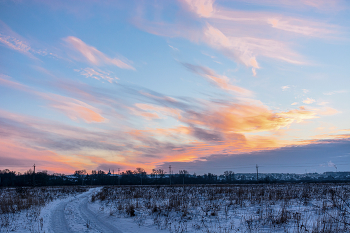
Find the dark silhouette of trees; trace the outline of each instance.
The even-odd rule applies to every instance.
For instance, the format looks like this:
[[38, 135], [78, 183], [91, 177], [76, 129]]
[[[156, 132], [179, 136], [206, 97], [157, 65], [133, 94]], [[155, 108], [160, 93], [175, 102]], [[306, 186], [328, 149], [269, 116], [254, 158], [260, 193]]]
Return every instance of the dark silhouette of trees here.
[[232, 171], [225, 171], [224, 174], [225, 178], [227, 183], [232, 183], [234, 180], [234, 172]]
[[[35, 173], [35, 186], [75, 185], [116, 185], [120, 183], [120, 185], [169, 185], [169, 174], [165, 174], [164, 170], [160, 169], [153, 169], [151, 174], [147, 174], [143, 168], [136, 168], [134, 171], [130, 170], [115, 175], [110, 173], [106, 174], [106, 172], [102, 170], [92, 170], [90, 174], [85, 170], [76, 170], [73, 175], [66, 175], [58, 173], [50, 174], [46, 171], [40, 171]], [[208, 184], [255, 184], [257, 179], [241, 174], [236, 177], [234, 171], [226, 171], [220, 176], [210, 173], [202, 175], [191, 174], [186, 170], [179, 170], [179, 172], [171, 175], [172, 185]], [[309, 175], [296, 178], [292, 176], [286, 179], [277, 179], [276, 176], [268, 175], [259, 179], [259, 183], [281, 183], [286, 182], [293, 183], [302, 182], [306, 183], [325, 182], [350, 182], [350, 173], [345, 172], [341, 177], [340, 175], [326, 174], [321, 177], [315, 178]], [[34, 171], [31, 169], [23, 173], [12, 171], [5, 169], [0, 171], [0, 187], [11, 187], [34, 186]]]

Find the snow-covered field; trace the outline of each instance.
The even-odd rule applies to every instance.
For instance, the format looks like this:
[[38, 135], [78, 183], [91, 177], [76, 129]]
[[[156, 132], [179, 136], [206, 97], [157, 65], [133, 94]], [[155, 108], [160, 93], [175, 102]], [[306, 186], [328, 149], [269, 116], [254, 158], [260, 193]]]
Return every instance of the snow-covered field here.
[[22, 190], [8, 189], [0, 191], [1, 210], [0, 219], [0, 232], [124, 232], [141, 232], [145, 233], [154, 232], [350, 232], [350, 184], [265, 184], [263, 185], [232, 185], [222, 186], [204, 185], [182, 186], [140, 186], [102, 187], [86, 189], [79, 189], [72, 187], [70, 192], [61, 192], [56, 188], [49, 188], [45, 191], [37, 191], [38, 199], [46, 200], [42, 204], [34, 201], [32, 205], [27, 208], [19, 208], [15, 205], [12, 211], [7, 211], [3, 204], [4, 197], [8, 198], [11, 194], [17, 197]]

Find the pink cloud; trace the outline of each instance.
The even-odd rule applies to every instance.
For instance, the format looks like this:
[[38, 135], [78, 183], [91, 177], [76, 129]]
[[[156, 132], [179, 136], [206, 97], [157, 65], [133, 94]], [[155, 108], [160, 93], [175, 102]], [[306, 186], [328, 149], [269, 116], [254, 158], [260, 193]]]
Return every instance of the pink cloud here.
[[341, 112], [333, 108], [329, 107], [325, 107], [317, 112], [321, 115], [329, 116], [330, 115], [334, 115], [340, 113], [341, 113]]
[[105, 80], [109, 82], [110, 83], [117, 82], [115, 81], [119, 79], [117, 77], [113, 77], [113, 76], [111, 73], [103, 71], [99, 69], [85, 68], [86, 69], [74, 70], [81, 73], [80, 74], [86, 77], [87, 78], [93, 78], [97, 80]]
[[312, 22], [307, 20], [288, 18], [278, 17], [274, 17], [276, 18], [269, 18], [267, 19], [267, 23], [271, 25], [274, 28], [290, 32], [307, 36], [322, 37], [330, 36], [331, 35], [337, 33], [336, 27], [332, 25]]
[[273, 0], [266, 0], [262, 1], [258, 0], [236, 0], [243, 2], [253, 4], [266, 6], [281, 7], [295, 9], [299, 10], [312, 9], [316, 9], [320, 11], [326, 12], [331, 11], [338, 11], [346, 9], [346, 0], [330, 0], [332, 1], [326, 0], [281, 0], [277, 1]]
[[136, 103], [135, 106], [140, 109], [144, 111], [150, 111], [157, 112], [161, 114], [174, 117], [179, 119], [180, 117], [181, 119], [181, 114], [180, 110], [172, 108], [166, 107], [162, 107], [154, 105], [141, 103]]
[[131, 107], [128, 108], [133, 115], [140, 116], [146, 119], [147, 120], [159, 119], [161, 118], [158, 114], [158, 113], [153, 112], [143, 111], [139, 109]]
[[0, 43], [1, 43], [11, 49], [15, 50], [28, 56], [32, 58], [34, 58], [34, 57], [31, 53], [32, 48], [31, 47], [28, 42], [27, 42], [19, 35], [13, 31], [4, 22], [0, 20]]
[[165, 116], [170, 116], [179, 119], [181, 118], [181, 114], [180, 110], [172, 108], [167, 107], [163, 107], [149, 104], [140, 103], [136, 103], [135, 106], [137, 108], [131, 107], [129, 109], [133, 115], [136, 115], [141, 116], [148, 120], [165, 118], [163, 117]]
[[183, 63], [183, 65], [191, 71], [203, 77], [204, 77], [217, 86], [223, 89], [228, 91], [232, 91], [245, 96], [251, 96], [252, 92], [244, 88], [237, 86], [232, 85], [228, 82], [230, 81], [228, 77], [224, 75], [219, 75], [215, 73], [216, 72], [206, 67], [193, 65], [187, 63]]
[[204, 17], [210, 17], [214, 11], [213, 4], [216, 1], [214, 0], [183, 0], [183, 2], [185, 2], [187, 4], [191, 11], [192, 11], [199, 15], [197, 16]]
[[10, 77], [5, 76], [0, 74], [0, 84], [7, 86], [11, 88], [26, 92], [33, 95], [39, 96], [44, 99], [50, 101], [50, 106], [64, 113], [70, 118], [74, 120], [81, 119], [88, 123], [97, 122], [103, 122], [107, 120], [99, 114], [99, 110], [94, 107], [79, 100], [73, 98], [55, 94], [51, 93], [45, 93], [37, 91], [23, 84], [9, 80]]
[[130, 69], [135, 70], [135, 68], [129, 64], [128, 63], [116, 58], [111, 58], [106, 55], [98, 50], [96, 48], [86, 44], [81, 40], [78, 38], [71, 36], [68, 37], [63, 39], [66, 42], [70, 45], [71, 45], [74, 50], [78, 51], [82, 55], [83, 55], [86, 60], [92, 64], [97, 65], [107, 64], [116, 66], [123, 69]]
[[228, 56], [237, 60], [247, 66], [254, 68], [253, 71], [260, 68], [256, 58], [259, 55], [276, 59], [282, 60], [290, 63], [299, 64], [303, 64], [303, 62], [299, 60], [300, 57], [294, 52], [287, 47], [284, 43], [277, 41], [273, 40], [250, 37], [236, 37], [226, 36], [223, 32], [207, 23], [207, 26], [204, 30], [204, 39], [206, 43], [212, 47], [217, 49], [221, 51]]
[[[307, 63], [303, 57], [291, 49], [290, 45], [282, 41], [281, 36], [277, 39], [273, 39], [275, 34], [274, 30], [278, 29], [283, 31], [306, 36], [311, 36], [324, 37], [325, 35], [334, 34], [336, 31], [333, 25], [288, 17], [275, 13], [257, 12], [253, 12], [234, 10], [217, 5], [213, 5], [213, 1], [181, 0], [186, 9], [196, 13], [200, 17], [196, 20], [202, 21], [201, 26], [190, 23], [184, 23], [182, 19], [176, 20], [173, 24], [161, 21], [153, 22], [138, 17], [134, 19], [135, 24], [139, 27], [153, 34], [170, 37], [183, 37], [195, 42], [203, 42], [211, 47], [220, 51], [228, 57], [251, 68], [254, 77], [260, 67], [257, 57], [267, 57], [294, 64], [305, 64]], [[290, 34], [284, 34], [288, 42]]]
[[85, 122], [90, 123], [96, 122], [99, 123], [104, 122], [107, 120], [105, 118], [101, 116], [98, 109], [94, 107], [79, 100], [69, 97], [67, 97], [51, 93], [50, 94], [42, 93], [38, 93], [36, 94], [51, 102], [49, 106], [58, 110], [62, 112], [66, 115], [73, 120], [83, 119]]
[[[290, 17], [279, 14], [262, 12], [241, 11], [223, 7], [218, 5], [214, 7], [213, 5], [213, 1], [209, 1], [205, 4], [201, 4], [194, 1], [188, 0], [191, 11], [197, 12], [195, 6], [199, 5], [199, 7], [203, 5], [207, 6], [211, 13], [206, 15], [205, 17], [208, 18], [208, 22], [220, 28], [231, 21], [230, 28], [234, 30], [236, 35], [238, 30], [242, 25], [245, 32], [243, 31], [239, 34], [247, 34], [247, 32], [258, 32], [258, 28], [253, 26], [265, 27], [267, 29], [267, 25], [271, 25], [273, 28], [307, 36], [321, 37], [332, 36], [340, 31], [340, 28], [330, 24], [303, 19]], [[327, 3], [322, 1], [309, 1], [315, 3]], [[197, 13], [201, 16], [204, 17], [203, 15]], [[235, 24], [239, 22], [239, 25]]]
[[48, 56], [49, 56], [57, 58], [62, 58], [57, 55], [51, 52], [48, 52], [47, 49], [43, 49], [33, 48], [28, 41], [17, 33], [13, 31], [10, 27], [0, 20], [0, 43], [1, 43], [6, 46], [6, 47], [21, 53], [31, 58], [36, 59], [38, 59], [33, 55]]

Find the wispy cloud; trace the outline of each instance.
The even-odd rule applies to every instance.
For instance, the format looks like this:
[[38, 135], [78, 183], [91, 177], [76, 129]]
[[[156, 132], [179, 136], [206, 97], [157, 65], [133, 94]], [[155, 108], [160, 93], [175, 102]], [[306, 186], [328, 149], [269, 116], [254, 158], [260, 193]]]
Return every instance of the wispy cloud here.
[[261, 1], [257, 0], [239, 0], [241, 1], [248, 2], [256, 4], [273, 6], [282, 7], [292, 8], [296, 9], [311, 8], [317, 9], [323, 11], [335, 11], [344, 10], [346, 1], [342, 0], [336, 0], [332, 1], [324, 0], [282, 0], [278, 1], [270, 0]]
[[124, 69], [128, 69], [135, 70], [135, 68], [129, 64], [127, 64], [131, 62], [123, 61], [120, 59], [115, 58], [111, 58], [106, 55], [98, 50], [94, 47], [86, 44], [81, 39], [71, 36], [62, 39], [66, 42], [75, 50], [79, 52], [86, 60], [92, 64], [97, 65], [104, 65], [102, 64], [114, 65], [120, 68]]
[[6, 36], [6, 35], [0, 33], [0, 42], [7, 46], [8, 47], [12, 49], [27, 55], [30, 55], [29, 51], [31, 50], [31, 47], [26, 43], [15, 38], [10, 36]]
[[7, 25], [2, 21], [0, 19], [0, 43], [1, 43], [8, 48], [14, 50], [34, 59], [38, 59], [33, 55], [46, 56], [57, 58], [61, 58], [61, 57], [51, 51], [51, 52], [46, 49], [41, 49], [31, 45], [31, 43], [29, 43], [27, 39], [23, 38], [22, 36], [15, 32]]
[[[336, 35], [340, 30], [336, 26], [325, 23], [315, 22], [303, 19], [287, 17], [276, 13], [254, 12], [235, 10], [221, 6], [213, 1], [182, 0], [183, 5], [188, 10], [195, 13], [198, 18], [188, 18], [189, 21], [197, 20], [202, 23], [196, 25], [193, 23], [184, 23], [183, 20], [178, 20], [173, 23], [159, 20], [155, 22], [149, 21], [139, 15], [134, 21], [137, 26], [150, 33], [162, 36], [173, 37], [181, 37], [186, 38], [193, 42], [203, 42], [209, 46], [218, 50], [231, 59], [246, 66], [251, 68], [254, 77], [260, 67], [257, 57], [266, 57], [298, 65], [311, 63], [309, 61], [290, 47], [293, 44], [284, 42], [290, 40], [291, 35], [312, 36], [322, 38]], [[284, 31], [283, 36], [276, 37], [276, 29]]]
[[256, 55], [260, 55], [277, 59], [296, 64], [303, 64], [304, 62], [299, 60], [298, 55], [287, 47], [284, 43], [277, 41], [273, 40], [250, 37], [230, 37], [226, 36], [223, 32], [207, 23], [207, 26], [204, 32], [206, 42], [213, 47], [220, 50], [231, 57], [236, 59], [247, 66], [252, 68], [259, 69], [260, 68], [256, 59]]
[[0, 41], [1, 43], [9, 48], [24, 54], [32, 58], [34, 58], [34, 57], [31, 53], [32, 48], [31, 47], [28, 42], [26, 42], [23, 38], [13, 31], [5, 23], [0, 20]]
[[49, 106], [58, 110], [64, 113], [70, 118], [74, 120], [83, 119], [86, 123], [99, 122], [103, 122], [107, 120], [99, 114], [99, 110], [94, 107], [79, 100], [73, 98], [55, 94], [51, 93], [46, 93], [37, 91], [30, 87], [20, 83], [11, 80], [6, 78], [2, 75], [0, 78], [0, 84], [12, 88], [22, 91], [26, 92], [33, 95], [39, 96], [45, 100], [49, 101]]
[[332, 95], [337, 94], [346, 93], [349, 91], [343, 90], [337, 90], [339, 91], [335, 91], [323, 93], [325, 95]]
[[223, 132], [247, 133], [248, 132], [258, 132], [276, 130], [281, 128], [290, 126], [293, 123], [299, 123], [305, 120], [316, 118], [316, 113], [302, 109], [296, 109], [285, 112], [279, 112], [275, 113], [264, 106], [255, 105], [250, 103], [240, 103], [214, 109], [210, 109], [206, 112], [200, 112], [188, 111], [186, 116], [184, 116], [185, 121], [192, 124], [203, 126]]
[[141, 103], [136, 103], [135, 106], [140, 109], [144, 111], [153, 112], [157, 112], [164, 115], [172, 116], [178, 119], [182, 118], [181, 117], [181, 113], [180, 110], [172, 108], [167, 107], [163, 107], [149, 104]]
[[267, 21], [272, 27], [281, 30], [297, 34], [300, 34], [305, 36], [322, 37], [330, 36], [332, 34], [337, 33], [338, 29], [337, 27], [331, 25], [312, 22], [306, 20], [289, 18], [269, 18]]
[[[17, 140], [24, 138], [30, 138], [30, 144], [56, 151], [65, 151], [76, 154], [89, 154], [90, 149], [99, 154], [108, 154], [113, 150], [118, 161], [109, 160], [99, 163], [96, 159], [81, 159], [82, 166], [97, 166], [101, 164], [112, 164], [128, 161], [125, 167], [136, 166], [136, 164], [145, 163], [143, 167], [152, 168], [157, 164], [167, 161], [192, 161], [201, 157], [207, 157], [212, 154], [249, 152], [276, 148], [291, 142], [282, 141], [271, 136], [248, 136], [252, 133], [267, 132], [267, 133], [287, 128], [293, 124], [316, 118], [316, 113], [303, 109], [297, 109], [281, 112], [274, 112], [257, 101], [248, 100], [239, 102], [225, 99], [221, 100], [206, 101], [187, 98], [175, 98], [158, 93], [144, 90], [133, 90], [129, 86], [125, 91], [143, 102], [136, 103], [131, 107], [141, 115], [137, 115], [131, 109], [128, 114], [139, 116], [143, 119], [161, 119], [168, 116], [174, 118], [179, 123], [176, 127], [169, 129], [155, 125], [151, 128], [142, 129], [130, 127], [92, 131], [75, 127], [58, 125], [54, 127], [37, 119], [36, 123], [25, 118], [20, 122], [21, 117], [7, 116], [3, 126], [11, 125], [10, 128], [3, 127], [0, 133], [10, 135]], [[49, 106], [64, 113], [73, 119], [82, 119], [88, 122], [97, 122], [105, 120], [96, 108], [72, 98], [49, 94], [36, 94], [50, 102]], [[122, 119], [123, 125], [128, 125], [128, 121], [135, 121], [128, 117]], [[90, 109], [99, 115], [85, 110]]]
[[106, 119], [100, 115], [99, 110], [92, 106], [81, 101], [68, 97], [58, 95], [54, 94], [48, 94], [40, 93], [39, 95], [46, 99], [50, 101], [50, 107], [57, 109], [57, 110], [62, 112], [66, 115], [73, 120], [83, 119], [85, 122], [90, 123], [98, 123], [106, 121]]
[[216, 1], [214, 0], [182, 0], [186, 3], [187, 3], [191, 11], [195, 12], [198, 16], [203, 17], [210, 17], [214, 11], [213, 4]]
[[179, 51], [179, 49], [173, 46], [169, 45], [168, 46], [175, 51]]
[[311, 104], [317, 101], [311, 98], [308, 98], [302, 101], [302, 102], [306, 104]]
[[325, 107], [323, 108], [317, 112], [319, 113], [317, 114], [329, 116], [330, 115], [334, 115], [339, 113], [341, 112], [331, 107]]
[[110, 83], [117, 82], [115, 81], [119, 79], [117, 77], [113, 77], [113, 75], [111, 75], [111, 73], [103, 71], [99, 69], [87, 68], [83, 69], [75, 69], [75, 71], [79, 72], [79, 73], [87, 78], [93, 78], [99, 80], [105, 80], [109, 82]]
[[288, 85], [284, 86], [283, 86], [280, 88], [284, 91], [290, 88], [290, 86]]
[[248, 90], [241, 87], [236, 86], [229, 84], [229, 79], [227, 76], [221, 75], [216, 74], [214, 71], [206, 67], [194, 65], [187, 63], [182, 63], [188, 70], [208, 79], [210, 81], [217, 86], [225, 90], [229, 91], [233, 91], [237, 93], [242, 95], [251, 96], [252, 92]]

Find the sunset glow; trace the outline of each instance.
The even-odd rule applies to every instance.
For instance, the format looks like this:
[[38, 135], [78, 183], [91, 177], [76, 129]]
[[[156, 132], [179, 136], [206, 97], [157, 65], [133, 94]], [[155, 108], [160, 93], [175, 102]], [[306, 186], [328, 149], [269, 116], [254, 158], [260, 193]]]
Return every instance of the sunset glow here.
[[171, 164], [175, 172], [181, 169], [202, 174], [209, 172], [220, 174], [227, 170], [238, 172], [253, 172], [258, 163], [262, 172], [288, 172], [292, 173], [333, 171], [334, 167], [328, 164], [336, 164], [338, 171], [350, 171], [350, 2], [345, 0], [280, 0], [240, 0], [224, 1], [218, 0], [136, 1], [81, 1], [23, 1], [5, 0], [0, 3], [0, 168], [23, 172], [29, 170], [35, 162], [37, 169], [68, 174], [80, 169], [93, 170], [133, 170], [139, 166], [149, 172], [154, 168], [166, 168]]

